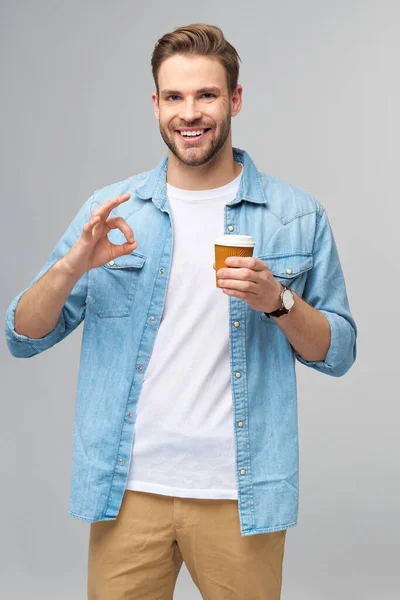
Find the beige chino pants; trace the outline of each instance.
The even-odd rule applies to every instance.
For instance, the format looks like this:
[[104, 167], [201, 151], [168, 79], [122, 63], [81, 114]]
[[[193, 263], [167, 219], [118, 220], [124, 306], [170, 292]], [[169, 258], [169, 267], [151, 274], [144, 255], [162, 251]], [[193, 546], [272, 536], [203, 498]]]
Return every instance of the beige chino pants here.
[[240, 531], [237, 500], [225, 500], [181, 498], [127, 490], [124, 495], [120, 511], [115, 521], [104, 521], [92, 523], [90, 527], [88, 562], [88, 600], [172, 600], [176, 581], [183, 561], [204, 600], [281, 600], [282, 570], [286, 530], [241, 537]]

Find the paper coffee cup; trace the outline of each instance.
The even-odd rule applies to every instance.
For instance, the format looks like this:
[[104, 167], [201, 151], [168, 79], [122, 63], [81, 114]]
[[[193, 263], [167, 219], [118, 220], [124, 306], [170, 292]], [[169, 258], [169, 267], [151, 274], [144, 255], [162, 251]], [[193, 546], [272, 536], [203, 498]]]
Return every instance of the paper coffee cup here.
[[[255, 244], [253, 237], [244, 235], [223, 235], [217, 237], [214, 243], [215, 249], [215, 264], [216, 274], [219, 269], [226, 267], [225, 259], [230, 256], [238, 256], [249, 257], [253, 256]], [[218, 284], [218, 278], [216, 275], [216, 283], [217, 287], [221, 287]]]

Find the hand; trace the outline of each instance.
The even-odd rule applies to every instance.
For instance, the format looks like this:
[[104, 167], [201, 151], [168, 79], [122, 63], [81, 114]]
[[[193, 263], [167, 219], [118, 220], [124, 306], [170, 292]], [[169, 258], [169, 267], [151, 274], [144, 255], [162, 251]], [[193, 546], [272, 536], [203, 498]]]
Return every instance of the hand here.
[[[92, 269], [103, 265], [111, 260], [126, 254], [130, 254], [138, 245], [134, 239], [134, 235], [131, 228], [122, 217], [109, 218], [110, 212], [120, 204], [127, 201], [130, 197], [130, 193], [126, 193], [106, 202], [92, 212], [91, 216], [88, 222], [84, 225], [82, 233], [70, 250], [63, 258], [65, 264], [71, 273], [82, 275], [86, 272]], [[119, 229], [125, 236], [128, 241], [120, 245], [112, 243], [108, 238], [108, 233], [113, 229]]]
[[274, 278], [265, 262], [260, 259], [252, 257], [229, 257], [224, 261], [228, 268], [222, 268], [217, 271], [218, 282], [225, 294], [237, 297], [245, 300], [249, 306], [255, 310], [268, 313], [273, 312], [281, 307], [280, 294], [282, 290], [282, 285]]

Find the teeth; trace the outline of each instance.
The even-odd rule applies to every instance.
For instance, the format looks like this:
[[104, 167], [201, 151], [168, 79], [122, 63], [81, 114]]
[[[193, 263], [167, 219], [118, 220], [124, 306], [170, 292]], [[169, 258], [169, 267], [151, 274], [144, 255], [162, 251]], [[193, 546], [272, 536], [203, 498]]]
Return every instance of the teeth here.
[[203, 129], [204, 130], [192, 131], [182, 131], [180, 132], [182, 136], [189, 137], [198, 136], [203, 134], [205, 130]]

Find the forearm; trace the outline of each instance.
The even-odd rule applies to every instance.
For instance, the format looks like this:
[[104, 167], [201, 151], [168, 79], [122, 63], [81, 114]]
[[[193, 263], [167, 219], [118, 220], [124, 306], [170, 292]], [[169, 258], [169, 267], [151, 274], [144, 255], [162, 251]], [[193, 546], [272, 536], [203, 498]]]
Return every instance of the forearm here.
[[36, 339], [42, 338], [53, 330], [57, 324], [62, 310], [73, 288], [81, 277], [81, 275], [71, 273], [66, 264], [63, 258], [61, 258], [29, 289], [24, 293], [19, 302], [15, 314], [15, 331], [20, 334]]
[[323, 313], [312, 307], [299, 296], [295, 293], [295, 303], [290, 312], [274, 319], [287, 338], [291, 345], [302, 358], [307, 361], [324, 361], [329, 348], [331, 335], [329, 322]]

